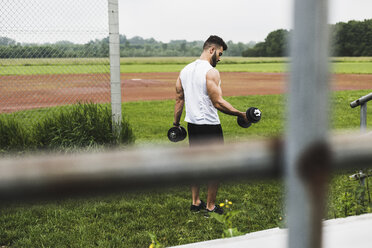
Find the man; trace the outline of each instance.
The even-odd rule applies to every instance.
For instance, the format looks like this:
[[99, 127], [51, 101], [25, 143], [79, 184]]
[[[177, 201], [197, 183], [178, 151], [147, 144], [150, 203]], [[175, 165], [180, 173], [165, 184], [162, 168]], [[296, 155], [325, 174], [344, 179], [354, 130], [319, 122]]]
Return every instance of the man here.
[[[221, 84], [219, 71], [215, 68], [221, 57], [227, 49], [227, 45], [220, 37], [212, 35], [205, 42], [203, 46], [203, 51], [199, 59], [189, 64], [181, 71], [176, 83], [176, 100], [173, 125], [177, 127], [179, 124], [183, 109], [184, 103], [186, 108], [186, 115], [185, 120], [188, 124], [188, 133], [190, 146], [201, 144], [201, 140], [205, 143], [212, 139], [213, 141], [223, 143], [223, 134], [217, 110], [229, 115], [239, 116], [248, 121], [245, 112], [238, 111], [229, 103], [222, 98]], [[218, 182], [208, 182], [207, 204], [200, 200], [199, 195], [199, 185], [191, 185], [192, 197], [192, 203], [190, 210], [196, 212], [206, 209], [209, 212], [214, 212], [219, 214], [223, 214], [223, 210], [215, 203], [218, 187]]]

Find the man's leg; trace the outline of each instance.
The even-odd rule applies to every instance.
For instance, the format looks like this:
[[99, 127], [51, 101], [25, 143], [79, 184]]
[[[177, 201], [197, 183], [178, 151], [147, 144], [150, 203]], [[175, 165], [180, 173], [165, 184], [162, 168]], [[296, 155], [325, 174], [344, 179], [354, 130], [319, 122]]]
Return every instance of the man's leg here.
[[[197, 143], [196, 141], [198, 137], [199, 134], [200, 136], [200, 130], [199, 130], [197, 125], [195, 125], [188, 123], [188, 129], [189, 143], [190, 147], [191, 147]], [[198, 206], [202, 203], [201, 202], [199, 194], [200, 186], [195, 184], [192, 184], [191, 186], [192, 200], [192, 205], [197, 206]]]
[[200, 200], [199, 193], [200, 187], [197, 185], [193, 185], [191, 186], [192, 198], [192, 202], [193, 202], [192, 204], [196, 206], [199, 206], [201, 202]]
[[206, 208], [206, 204], [202, 201], [200, 200], [199, 193], [199, 186], [194, 184], [194, 185], [191, 186], [192, 196], [192, 200], [193, 202], [191, 206], [190, 205], [190, 210], [193, 212], [198, 212], [205, 209]]
[[208, 185], [207, 205], [207, 209], [209, 210], [213, 210], [215, 206], [216, 197], [218, 189], [218, 183], [216, 182], [209, 182]]
[[[215, 208], [215, 204], [218, 188], [219, 183], [215, 181], [210, 181], [208, 184], [208, 190], [207, 203], [207, 207], [205, 207], [209, 210], [213, 210]], [[223, 145], [224, 143], [223, 133], [221, 125], [217, 125], [212, 128], [208, 129], [212, 131], [212, 137], [216, 143]]]

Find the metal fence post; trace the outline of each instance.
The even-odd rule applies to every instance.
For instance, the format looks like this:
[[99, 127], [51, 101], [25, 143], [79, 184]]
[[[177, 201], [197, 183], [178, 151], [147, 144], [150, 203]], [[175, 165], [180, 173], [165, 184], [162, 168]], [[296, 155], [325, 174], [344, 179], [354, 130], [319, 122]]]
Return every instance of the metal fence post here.
[[360, 128], [361, 132], [362, 132], [366, 131], [367, 121], [367, 102], [366, 102], [362, 104], [361, 103], [360, 116]]
[[328, 68], [328, 28], [327, 24], [328, 6], [328, 0], [294, 0], [294, 29], [290, 41], [290, 52], [291, 56], [288, 116], [285, 160], [286, 164], [287, 200], [286, 198], [287, 222], [289, 230], [288, 244], [290, 248], [321, 248], [322, 219], [325, 196], [326, 183], [330, 162], [327, 137], [328, 121]]
[[110, 61], [110, 72], [111, 94], [112, 120], [113, 130], [114, 134], [118, 136], [120, 133], [120, 128], [122, 116], [121, 105], [121, 92], [120, 69], [120, 51], [119, 30], [118, 7], [118, 0], [108, 0], [109, 31], [109, 39]]

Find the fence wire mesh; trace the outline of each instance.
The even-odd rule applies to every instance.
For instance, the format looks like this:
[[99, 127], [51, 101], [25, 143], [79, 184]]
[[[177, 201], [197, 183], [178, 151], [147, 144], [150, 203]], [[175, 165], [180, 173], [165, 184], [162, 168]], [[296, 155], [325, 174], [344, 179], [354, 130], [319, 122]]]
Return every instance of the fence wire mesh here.
[[40, 120], [57, 106], [74, 104], [78, 102], [109, 103], [110, 99], [110, 78], [108, 26], [108, 6], [107, 1], [75, 0], [58, 1], [54, 0], [31, 0], [27, 1], [15, 0], [0, 0], [0, 115], [13, 114], [18, 117], [34, 121]]

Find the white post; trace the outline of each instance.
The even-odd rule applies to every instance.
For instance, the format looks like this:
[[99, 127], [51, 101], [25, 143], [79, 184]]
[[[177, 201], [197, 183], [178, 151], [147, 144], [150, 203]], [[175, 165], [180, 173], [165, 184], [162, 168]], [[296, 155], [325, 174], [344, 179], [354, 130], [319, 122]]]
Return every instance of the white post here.
[[287, 222], [289, 230], [289, 237], [288, 244], [290, 248], [317, 248], [321, 247], [322, 220], [326, 183], [330, 161], [330, 154], [327, 143], [328, 115], [328, 72], [329, 68], [328, 61], [328, 26], [327, 22], [328, 6], [327, 0], [295, 0], [294, 13], [294, 28], [290, 42], [290, 52], [291, 56], [288, 116], [285, 161], [286, 159], [287, 195], [286, 205], [287, 213]]
[[109, 28], [109, 40], [110, 62], [110, 72], [111, 94], [112, 120], [112, 126], [114, 134], [118, 137], [120, 133], [121, 128], [120, 128], [122, 116], [121, 111], [121, 91], [120, 68], [120, 51], [119, 30], [118, 7], [118, 0], [108, 0], [108, 6]]

